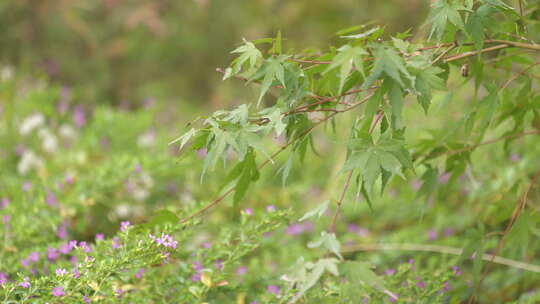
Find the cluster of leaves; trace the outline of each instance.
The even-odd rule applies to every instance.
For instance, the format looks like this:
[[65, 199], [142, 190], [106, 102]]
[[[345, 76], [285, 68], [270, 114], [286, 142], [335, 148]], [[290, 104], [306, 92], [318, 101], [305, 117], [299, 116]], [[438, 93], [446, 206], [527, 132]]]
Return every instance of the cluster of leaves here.
[[[453, 183], [472, 167], [471, 153], [479, 146], [502, 141], [507, 152], [516, 138], [539, 134], [537, 125], [540, 95], [534, 89], [537, 76], [528, 72], [537, 71], [539, 46], [531, 39], [540, 32], [540, 23], [536, 20], [540, 7], [537, 2], [521, 3], [519, 10], [499, 0], [441, 0], [434, 2], [427, 23], [430, 29], [426, 42], [413, 38], [409, 31], [389, 38], [380, 27], [355, 27], [339, 33], [346, 43], [325, 53], [288, 53], [283, 50], [281, 32], [274, 38], [246, 41], [231, 53], [239, 55], [224, 72], [224, 79], [237, 78], [249, 84], [259, 84], [259, 94], [252, 106], [242, 105], [233, 111], [219, 111], [183, 136], [181, 148], [188, 149], [208, 149], [209, 156], [205, 161], [205, 167], [212, 167], [220, 156], [227, 162], [232, 157], [223, 151], [231, 151], [239, 159], [227, 178], [225, 195], [234, 191], [235, 204], [244, 196], [249, 185], [257, 180], [261, 167], [273, 162], [277, 155], [290, 148], [290, 156], [281, 169], [284, 184], [296, 158], [302, 163], [309, 146], [315, 153], [313, 130], [325, 122], [345, 127], [336, 121], [345, 120], [343, 112], [353, 115], [347, 147], [347, 157], [340, 172], [349, 174], [334, 216], [334, 221], [338, 217], [343, 197], [347, 191], [352, 176], [357, 185], [357, 199], [361, 193], [371, 208], [376, 188], [382, 192], [396, 174], [403, 179], [419, 174], [423, 182], [417, 196], [429, 199], [437, 188], [441, 173]], [[434, 115], [430, 110], [435, 94], [446, 95], [440, 107], [448, 107], [456, 89], [468, 87], [469, 80], [474, 81], [474, 95], [455, 122], [438, 130], [427, 130], [432, 138], [407, 141], [406, 127], [426, 131], [420, 127], [405, 124], [404, 111], [418, 111], [408, 103], [410, 97], [415, 98], [423, 112], [430, 117]], [[290, 302], [297, 302], [326, 273], [338, 277], [337, 259], [322, 258], [315, 262], [296, 267], [300, 272], [291, 278], [297, 292]], [[513, 232], [533, 223], [522, 224], [527, 215], [520, 217], [525, 207], [530, 185], [524, 182], [519, 189], [528, 189], [515, 210], [497, 218], [510, 221], [496, 247], [497, 254], [514, 222], [521, 217]], [[282, 137], [282, 144], [271, 156], [257, 145], [256, 135], [266, 135], [272, 132]], [[311, 243], [312, 248], [322, 246], [339, 257], [339, 243], [334, 233], [324, 231], [319, 241]], [[479, 254], [485, 251], [477, 237], [464, 251]], [[509, 77], [503, 73], [488, 73], [492, 62], [497, 69], [519, 70]], [[484, 141], [485, 134], [502, 134], [498, 139]], [[478, 289], [486, 273], [478, 279], [479, 267], [473, 289]], [[259, 153], [267, 159], [258, 166], [255, 161]], [[538, 179], [537, 174], [527, 179], [532, 186]], [[519, 246], [526, 246], [526, 237], [522, 237]], [[452, 76], [459, 70], [461, 79]], [[221, 197], [207, 208], [220, 203]], [[264, 45], [270, 46], [264, 56]]]
[[[171, 166], [177, 151], [167, 151], [171, 127], [159, 125], [158, 109], [151, 107], [130, 113], [105, 107], [83, 108], [72, 93], [2, 74], [0, 137], [0, 204], [2, 246], [0, 252], [0, 297], [6, 302], [76, 302], [101, 301], [133, 303], [339, 303], [362, 302], [439, 303], [463, 301], [472, 296], [483, 302], [499, 302], [501, 297], [533, 303], [539, 295], [536, 256], [539, 245], [532, 241], [540, 232], [531, 201], [540, 175], [537, 167], [540, 97], [537, 90], [538, 46], [531, 38], [540, 34], [540, 4], [532, 1], [517, 10], [498, 0], [436, 0], [428, 17], [429, 35], [425, 42], [408, 32], [389, 37], [381, 27], [357, 26], [337, 33], [346, 43], [323, 52], [286, 53], [280, 32], [275, 38], [246, 41], [232, 53], [238, 56], [224, 72], [224, 79], [235, 78], [260, 88], [252, 103], [197, 119], [185, 134], [173, 141], [184, 154], [179, 166]], [[459, 247], [408, 245], [389, 254], [357, 252], [402, 242], [436, 242]], [[340, 179], [329, 174], [333, 164], [335, 173], [344, 177], [344, 186], [335, 199], [332, 189]], [[490, 157], [472, 152], [493, 144]], [[222, 212], [199, 217], [222, 202]], [[273, 165], [281, 178], [263, 171]], [[485, 260], [513, 267], [503, 270]], [[329, 132], [322, 134], [316, 130], [329, 124]], [[359, 239], [373, 244], [357, 248]], [[429, 252], [405, 254], [400, 249]]]

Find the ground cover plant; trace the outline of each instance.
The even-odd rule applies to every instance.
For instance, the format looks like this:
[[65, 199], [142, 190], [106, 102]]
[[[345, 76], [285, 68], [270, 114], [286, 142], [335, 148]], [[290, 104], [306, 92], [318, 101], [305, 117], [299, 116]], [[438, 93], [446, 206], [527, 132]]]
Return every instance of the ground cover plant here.
[[82, 103], [77, 91], [56, 85], [41, 76], [3, 68], [0, 86], [0, 214], [1, 218], [0, 297], [4, 303], [498, 303], [540, 303], [539, 209], [540, 193], [540, 58], [540, 1], [462, 0], [434, 0], [427, 21], [404, 33], [389, 33], [384, 26], [371, 23], [336, 32], [338, 45], [322, 49], [289, 50], [284, 29], [273, 37], [245, 41], [232, 51], [231, 65], [217, 69], [225, 81], [244, 83], [248, 103], [191, 118], [188, 124], [171, 118], [170, 109], [148, 100], [135, 110], [103, 106], [91, 107]]

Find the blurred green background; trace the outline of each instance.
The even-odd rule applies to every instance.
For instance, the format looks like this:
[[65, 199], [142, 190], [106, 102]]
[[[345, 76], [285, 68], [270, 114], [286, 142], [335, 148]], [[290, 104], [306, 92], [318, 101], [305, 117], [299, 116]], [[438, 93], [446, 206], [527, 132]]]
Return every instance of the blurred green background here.
[[388, 27], [390, 32], [403, 31], [424, 21], [430, 1], [410, 0], [369, 1], [365, 0], [313, 0], [295, 1], [273, 0], [145, 0], [1, 0], [0, 5], [0, 64], [11, 66], [24, 73], [44, 72], [54, 83], [71, 88], [84, 104], [107, 103], [128, 108], [137, 107], [150, 99], [184, 107], [186, 103], [219, 108], [238, 101], [245, 89], [243, 85], [222, 82], [215, 68], [227, 66], [232, 57], [229, 53], [243, 40], [275, 36], [280, 29], [286, 41], [285, 47], [300, 50], [310, 47], [322, 47], [339, 39], [334, 33], [340, 29], [372, 21]]

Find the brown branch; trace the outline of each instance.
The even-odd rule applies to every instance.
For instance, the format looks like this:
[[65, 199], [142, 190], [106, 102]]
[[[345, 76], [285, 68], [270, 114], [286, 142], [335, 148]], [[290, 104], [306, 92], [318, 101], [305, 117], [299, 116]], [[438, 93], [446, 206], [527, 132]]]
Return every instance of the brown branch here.
[[510, 47], [510, 44], [501, 44], [494, 46], [490, 47], [477, 51], [471, 51], [454, 55], [443, 58], [445, 63], [457, 60], [487, 52], [493, 51], [505, 48]]
[[516, 74], [505, 82], [503, 86], [502, 85], [501, 90], [505, 89], [510, 83], [519, 77], [527, 73], [527, 71], [534, 67], [538, 65], [540, 65], [540, 61], [532, 64], [527, 67], [520, 72]]
[[337, 219], [339, 215], [342, 203], [346, 193], [350, 185], [350, 183], [354, 170], [351, 170], [347, 176], [342, 192], [338, 201], [337, 202], [336, 211], [333, 218], [331, 225], [330, 231], [335, 233], [336, 229]]

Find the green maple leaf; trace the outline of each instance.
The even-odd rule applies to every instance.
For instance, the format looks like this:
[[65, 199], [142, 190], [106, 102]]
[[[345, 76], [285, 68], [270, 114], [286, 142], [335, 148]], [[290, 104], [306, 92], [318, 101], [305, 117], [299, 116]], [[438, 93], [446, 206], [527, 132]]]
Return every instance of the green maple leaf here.
[[248, 80], [251, 81], [262, 78], [260, 94], [258, 98], [257, 104], [259, 105], [262, 99], [269, 89], [274, 81], [275, 80], [279, 81], [283, 87], [286, 87], [285, 82], [285, 71], [283, 63], [289, 56], [280, 55], [282, 56], [268, 58], [258, 71]]
[[253, 43], [248, 41], [244, 40], [244, 44], [231, 52], [231, 53], [235, 54], [236, 53], [241, 55], [233, 61], [232, 65], [232, 69], [228, 69], [224, 75], [224, 79], [226, 79], [234, 74], [238, 73], [241, 69], [245, 63], [249, 63], [249, 68], [251, 69], [255, 67], [259, 61], [263, 58], [262, 54]]
[[405, 87], [402, 77], [403, 76], [410, 81], [413, 87], [415, 79], [409, 72], [406, 67], [405, 62], [401, 56], [397, 53], [395, 49], [386, 46], [378, 45], [373, 45], [372, 48], [374, 52], [375, 62], [370, 74], [366, 79], [362, 87], [364, 89], [368, 88], [378, 79], [385, 76], [389, 77], [401, 85], [401, 87]]
[[340, 84], [339, 91], [341, 92], [346, 81], [349, 75], [352, 70], [353, 66], [365, 77], [364, 73], [363, 58], [364, 55], [368, 55], [367, 51], [360, 47], [353, 47], [350, 45], [345, 45], [338, 49], [338, 54], [333, 58], [332, 62], [325, 71], [324, 74], [338, 67], [340, 68]]
[[431, 39], [434, 33], [437, 39], [437, 40], [441, 40], [447, 26], [448, 22], [449, 22], [465, 32], [465, 26], [461, 16], [459, 12], [463, 10], [468, 11], [468, 9], [456, 1], [448, 0], [439, 0], [432, 5], [432, 9], [429, 16], [427, 23], [432, 23], [432, 28], [428, 39]]

